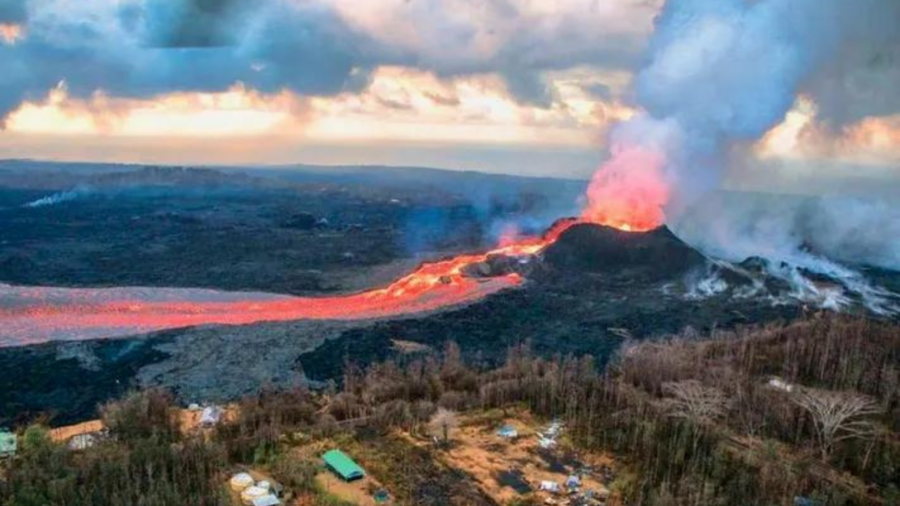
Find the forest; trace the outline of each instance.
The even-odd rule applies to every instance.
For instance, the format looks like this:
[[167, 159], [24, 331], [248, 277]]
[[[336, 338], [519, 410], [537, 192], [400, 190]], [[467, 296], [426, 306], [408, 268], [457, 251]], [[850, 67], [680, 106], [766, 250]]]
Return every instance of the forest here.
[[342, 381], [315, 392], [303, 387], [285, 390], [266, 389], [235, 404], [236, 415], [207, 433], [185, 433], [179, 429], [177, 400], [171, 393], [157, 390], [135, 392], [100, 409], [109, 436], [87, 451], [73, 452], [52, 441], [40, 420], [20, 430], [20, 455], [0, 464], [0, 506], [128, 506], [227, 505], [223, 484], [229, 472], [243, 464], [263, 467], [288, 488], [298, 504], [340, 504], [316, 486], [317, 462], [295, 458], [300, 448], [322, 437], [365, 448], [363, 463], [394, 492], [398, 504], [495, 504], [465, 485], [458, 472], [442, 467], [432, 458], [441, 446], [426, 450], [406, 444], [398, 434], [427, 435], [437, 416], [525, 408], [539, 418], [563, 420], [572, 443], [580, 451], [611, 451], [622, 463], [608, 504], [667, 506], [710, 505], [900, 505], [900, 325], [852, 316], [814, 315], [801, 321], [698, 335], [689, 331], [663, 340], [628, 342], [606, 368], [600, 371], [590, 356], [542, 358], [532, 353], [527, 342], [511, 348], [502, 367], [483, 370], [464, 362], [459, 347], [450, 342], [441, 353], [422, 351], [363, 369], [347, 362]]

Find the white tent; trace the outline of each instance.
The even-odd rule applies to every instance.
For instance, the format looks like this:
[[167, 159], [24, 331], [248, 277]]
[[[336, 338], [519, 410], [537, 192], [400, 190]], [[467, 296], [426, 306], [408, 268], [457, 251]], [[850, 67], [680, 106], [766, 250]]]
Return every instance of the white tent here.
[[231, 488], [235, 491], [240, 492], [244, 490], [253, 485], [254, 481], [253, 477], [246, 473], [240, 473], [235, 475], [231, 478], [230, 483]]
[[263, 489], [255, 486], [251, 486], [243, 491], [241, 495], [242, 502], [247, 506], [252, 506], [255, 500], [262, 497], [266, 496], [270, 494], [269, 490]]
[[540, 486], [540, 490], [555, 493], [559, 492], [560, 488], [559, 484], [555, 482], [551, 481], [545, 481], [547, 480], [541, 482]]

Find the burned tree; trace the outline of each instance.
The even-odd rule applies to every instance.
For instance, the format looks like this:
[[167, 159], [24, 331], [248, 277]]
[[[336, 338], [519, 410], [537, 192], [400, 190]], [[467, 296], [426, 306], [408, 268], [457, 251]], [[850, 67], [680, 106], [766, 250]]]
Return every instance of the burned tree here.
[[812, 389], [801, 389], [794, 396], [793, 401], [809, 414], [814, 426], [817, 443], [821, 454], [822, 460], [826, 460], [838, 442], [850, 439], [868, 438], [874, 435], [875, 424], [868, 418], [881, 413], [881, 409], [872, 397], [849, 391], [835, 391]]
[[708, 387], [696, 380], [685, 380], [687, 381], [664, 383], [661, 390], [667, 397], [664, 402], [664, 407], [671, 416], [686, 419], [698, 424], [714, 421], [725, 414], [728, 403], [726, 396], [721, 390], [713, 387]]

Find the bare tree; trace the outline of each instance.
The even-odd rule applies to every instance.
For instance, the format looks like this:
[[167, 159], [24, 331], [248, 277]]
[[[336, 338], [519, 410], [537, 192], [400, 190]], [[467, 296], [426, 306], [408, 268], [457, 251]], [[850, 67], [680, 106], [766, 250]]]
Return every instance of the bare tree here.
[[456, 412], [442, 408], [439, 408], [432, 418], [429, 423], [429, 434], [435, 437], [440, 437], [443, 443], [446, 444], [449, 442], [450, 431], [458, 426], [458, 418]]
[[831, 453], [836, 443], [849, 439], [870, 437], [874, 435], [876, 427], [869, 417], [880, 413], [881, 409], [874, 399], [859, 393], [850, 391], [835, 391], [812, 389], [799, 389], [793, 398], [794, 402], [809, 413], [815, 428], [816, 437], [823, 461]]
[[670, 382], [662, 384], [662, 391], [667, 397], [664, 402], [664, 406], [671, 416], [687, 419], [698, 424], [710, 422], [725, 415], [728, 404], [728, 399], [722, 391], [713, 387], [708, 387], [696, 380], [688, 380], [677, 382]]

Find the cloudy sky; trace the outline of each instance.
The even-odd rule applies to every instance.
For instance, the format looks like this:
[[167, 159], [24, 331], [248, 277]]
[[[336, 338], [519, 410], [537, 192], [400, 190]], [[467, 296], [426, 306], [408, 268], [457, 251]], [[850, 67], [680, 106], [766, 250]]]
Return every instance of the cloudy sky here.
[[[51, 159], [204, 164], [361, 163], [449, 167], [513, 173], [587, 177], [605, 157], [608, 127], [641, 112], [635, 104], [632, 77], [642, 64], [660, 0], [0, 0], [0, 158], [23, 157]], [[845, 57], [854, 64], [822, 72], [800, 92], [791, 112], [762, 139], [747, 148], [770, 175], [788, 181], [811, 173], [897, 181], [900, 162], [900, 53], [895, 36], [876, 50], [867, 47]], [[734, 184], [752, 186], [760, 182], [747, 179]]]

